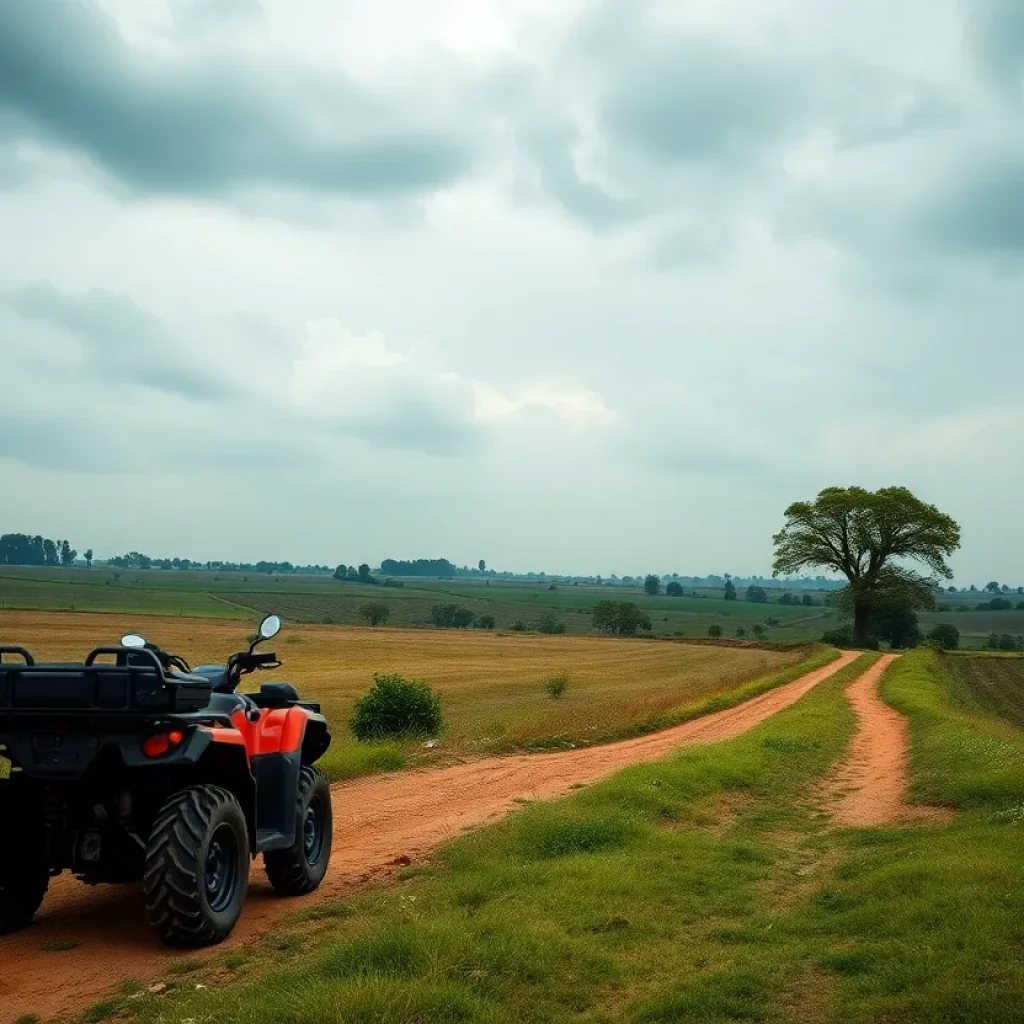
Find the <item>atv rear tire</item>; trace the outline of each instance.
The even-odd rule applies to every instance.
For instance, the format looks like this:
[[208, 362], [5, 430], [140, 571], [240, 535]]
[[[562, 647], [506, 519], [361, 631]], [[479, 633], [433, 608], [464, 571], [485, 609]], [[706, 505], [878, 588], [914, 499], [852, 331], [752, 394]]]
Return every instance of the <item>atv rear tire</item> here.
[[250, 861], [249, 836], [244, 814], [236, 798], [227, 790], [211, 785], [197, 785], [178, 792], [165, 802], [154, 824], [147, 848], [144, 878], [145, 905], [150, 924], [167, 945], [194, 948], [220, 943], [232, 931], [243, 909], [247, 890]]
[[46, 858], [45, 832], [37, 811], [28, 800], [21, 800], [14, 783], [4, 778], [0, 783], [0, 934], [6, 934], [20, 929], [29, 924], [42, 902], [48, 888], [49, 874]]
[[330, 787], [325, 777], [315, 768], [303, 766], [300, 771], [296, 805], [296, 832], [294, 844], [286, 849], [264, 853], [265, 870], [275, 891], [282, 896], [297, 896], [309, 894], [319, 887], [326, 873], [331, 853], [333, 824]]

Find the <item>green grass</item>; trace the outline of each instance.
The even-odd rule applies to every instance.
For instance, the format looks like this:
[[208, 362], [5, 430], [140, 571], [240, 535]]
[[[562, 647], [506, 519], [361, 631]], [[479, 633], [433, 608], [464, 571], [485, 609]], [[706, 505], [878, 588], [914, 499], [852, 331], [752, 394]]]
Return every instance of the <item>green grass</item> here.
[[316, 765], [334, 782], [369, 774], [400, 770], [406, 767], [408, 762], [408, 752], [406, 747], [396, 742], [377, 742], [360, 744], [350, 743], [332, 745]]
[[403, 1022], [680, 1022], [684, 1021], [1017, 1022], [1024, 1020], [1024, 890], [1024, 815], [1024, 735], [967, 705], [933, 653], [919, 651], [898, 661], [885, 680], [885, 694], [909, 716], [914, 790], [922, 798], [964, 808], [952, 824], [835, 831], [817, 803], [814, 785], [841, 756], [855, 724], [842, 688], [876, 656], [869, 654], [763, 725], [729, 743], [688, 749], [665, 762], [635, 767], [557, 803], [531, 804], [501, 824], [464, 837], [445, 848], [431, 869], [406, 883], [344, 903], [345, 915], [306, 922], [304, 950], [285, 966], [268, 957], [251, 963], [246, 984], [124, 1007], [141, 1021], [196, 1019], [294, 1024], [327, 1020]]

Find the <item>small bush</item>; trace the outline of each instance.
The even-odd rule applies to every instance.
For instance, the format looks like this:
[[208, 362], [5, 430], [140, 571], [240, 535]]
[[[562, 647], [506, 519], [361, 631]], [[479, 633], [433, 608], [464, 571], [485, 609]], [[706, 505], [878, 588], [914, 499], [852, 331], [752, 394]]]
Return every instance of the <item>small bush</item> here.
[[369, 602], [359, 607], [358, 612], [361, 618], [365, 619], [373, 628], [386, 623], [390, 615], [390, 611], [389, 606], [380, 602]]
[[741, 626], [736, 628], [735, 634], [737, 638], [744, 638], [746, 635], [746, 629]]
[[721, 638], [723, 634], [723, 629], [720, 625], [714, 624], [708, 628], [708, 636], [711, 638]]
[[544, 683], [546, 692], [554, 699], [558, 699], [564, 694], [569, 682], [569, 676], [563, 673], [550, 678]]
[[432, 606], [430, 614], [432, 623], [439, 628], [463, 628], [471, 626], [476, 616], [468, 608], [452, 603], [443, 603]]
[[439, 698], [435, 692], [423, 682], [407, 680], [399, 674], [377, 674], [372, 687], [356, 704], [351, 727], [356, 738], [361, 741], [436, 735], [443, 729], [443, 720]]
[[511, 625], [511, 630], [515, 632], [524, 632], [527, 628], [525, 623], [521, 620], [518, 620]]
[[496, 624], [496, 620], [494, 616], [489, 614], [485, 614], [478, 617], [476, 624], [478, 628], [485, 629], [494, 629]]
[[544, 634], [563, 634], [567, 631], [564, 623], [560, 621], [554, 613], [550, 611], [545, 611], [539, 616], [537, 624], [537, 631]]
[[933, 645], [945, 650], [954, 650], [959, 648], [960, 642], [960, 631], [950, 623], [938, 623], [929, 633], [927, 639]]

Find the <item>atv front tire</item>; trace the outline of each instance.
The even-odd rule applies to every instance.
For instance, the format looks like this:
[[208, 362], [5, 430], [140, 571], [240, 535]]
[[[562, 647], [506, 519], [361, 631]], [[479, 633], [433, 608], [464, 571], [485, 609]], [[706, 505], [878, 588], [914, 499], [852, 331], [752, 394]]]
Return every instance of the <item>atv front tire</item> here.
[[45, 832], [38, 813], [28, 799], [21, 799], [14, 783], [6, 779], [0, 779], [0, 934], [6, 934], [20, 929], [29, 924], [42, 902], [48, 888], [49, 872], [46, 860]]
[[244, 814], [236, 798], [229, 792], [213, 785], [197, 785], [178, 792], [166, 801], [156, 819], [147, 848], [144, 878], [145, 907], [151, 925], [166, 945], [195, 948], [219, 943], [232, 931], [242, 911], [247, 891], [250, 860], [249, 836]]
[[265, 870], [275, 891], [282, 896], [297, 896], [309, 894], [319, 887], [326, 873], [331, 853], [333, 824], [330, 787], [325, 777], [314, 767], [302, 766], [300, 773], [296, 804], [296, 832], [294, 844], [286, 849], [264, 853]]

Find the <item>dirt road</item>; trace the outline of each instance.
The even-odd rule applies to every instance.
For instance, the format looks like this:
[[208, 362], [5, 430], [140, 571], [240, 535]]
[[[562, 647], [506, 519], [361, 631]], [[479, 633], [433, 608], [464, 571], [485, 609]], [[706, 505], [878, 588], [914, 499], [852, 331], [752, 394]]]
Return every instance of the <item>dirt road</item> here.
[[[335, 787], [335, 842], [330, 871], [320, 890], [307, 898], [283, 901], [273, 898], [257, 861], [245, 914], [231, 939], [215, 951], [242, 944], [272, 929], [280, 915], [350, 894], [353, 888], [394, 872], [396, 864], [419, 860], [458, 833], [504, 816], [517, 806], [517, 799], [549, 799], [566, 794], [575, 786], [600, 780], [631, 764], [659, 759], [684, 745], [717, 742], [735, 737], [797, 701], [819, 683], [852, 662], [858, 654], [844, 653], [831, 664], [742, 704], [655, 734], [613, 744], [565, 752], [484, 759], [447, 768], [372, 777]], [[157, 974], [179, 955], [159, 946], [146, 925], [137, 887], [86, 887], [66, 876], [55, 880], [35, 924], [23, 932], [0, 939], [0, 1023], [5, 1024], [29, 1013], [47, 1018], [92, 1004], [127, 979], [143, 980]]]
[[907, 722], [903, 715], [883, 702], [879, 694], [882, 677], [896, 656], [884, 655], [874, 666], [854, 681], [846, 691], [857, 718], [857, 730], [851, 742], [846, 758], [826, 784], [827, 793], [835, 803], [833, 815], [837, 824], [856, 827], [880, 826], [912, 821], [948, 819], [950, 811], [907, 804], [909, 739]]

